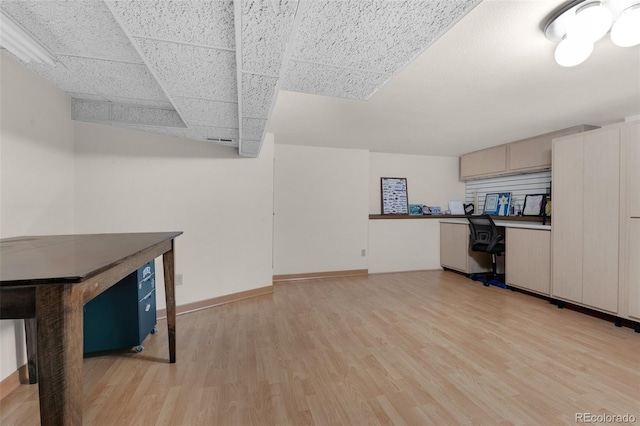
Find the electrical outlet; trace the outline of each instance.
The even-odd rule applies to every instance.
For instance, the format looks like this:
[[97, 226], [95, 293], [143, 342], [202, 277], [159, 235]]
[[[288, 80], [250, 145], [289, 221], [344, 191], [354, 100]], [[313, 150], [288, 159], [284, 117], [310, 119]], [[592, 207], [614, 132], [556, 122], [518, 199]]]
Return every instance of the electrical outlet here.
[[366, 257], [366, 249], [361, 249], [361, 257]]
[[183, 285], [183, 275], [181, 274], [176, 274], [175, 277], [175, 286], [179, 286]]

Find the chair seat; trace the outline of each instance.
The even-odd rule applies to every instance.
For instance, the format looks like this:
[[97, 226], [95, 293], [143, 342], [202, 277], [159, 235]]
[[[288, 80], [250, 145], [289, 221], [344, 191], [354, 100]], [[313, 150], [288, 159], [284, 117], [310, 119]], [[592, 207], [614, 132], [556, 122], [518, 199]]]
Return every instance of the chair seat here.
[[480, 243], [476, 243], [471, 246], [472, 251], [478, 251], [490, 253], [501, 253], [505, 251], [505, 244], [503, 243], [499, 243], [495, 244], [491, 251], [488, 248], [489, 244]]

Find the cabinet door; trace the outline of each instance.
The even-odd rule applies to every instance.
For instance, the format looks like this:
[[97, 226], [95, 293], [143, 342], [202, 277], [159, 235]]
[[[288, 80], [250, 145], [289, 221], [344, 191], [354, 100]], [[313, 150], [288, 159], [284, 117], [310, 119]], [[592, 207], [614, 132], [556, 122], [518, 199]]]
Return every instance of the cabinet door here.
[[464, 272], [466, 272], [467, 267], [468, 247], [468, 226], [462, 224], [440, 223], [440, 246], [441, 266]]
[[550, 135], [518, 142], [512, 143], [509, 148], [509, 170], [515, 171], [535, 169], [551, 168], [551, 151], [552, 147], [551, 143], [552, 139]]
[[[619, 187], [620, 165], [619, 161], [620, 129], [613, 129], [586, 134], [584, 138], [584, 200], [583, 209], [584, 221], [583, 228], [583, 293], [582, 303], [614, 313], [618, 313], [619, 249]], [[554, 201], [558, 195], [554, 194]]]
[[582, 302], [583, 254], [583, 207], [584, 203], [583, 192], [583, 136], [578, 135], [553, 141], [553, 151], [552, 188], [553, 200], [552, 251], [553, 255], [552, 268], [552, 294], [560, 298], [578, 302]]
[[628, 306], [629, 316], [633, 317], [640, 320], [640, 218], [634, 218], [628, 220], [628, 244], [627, 271], [628, 301]]
[[506, 145], [496, 147], [470, 153], [460, 157], [460, 175], [461, 179], [483, 175], [501, 173], [506, 171], [507, 149]]
[[626, 193], [627, 199], [627, 217], [633, 217], [640, 218], [640, 121], [635, 121], [626, 125], [625, 132], [627, 155], [627, 176], [626, 181], [627, 189]]
[[514, 228], [507, 228], [506, 243], [506, 278], [508, 284], [549, 296], [550, 292], [551, 258], [551, 244], [550, 231]]

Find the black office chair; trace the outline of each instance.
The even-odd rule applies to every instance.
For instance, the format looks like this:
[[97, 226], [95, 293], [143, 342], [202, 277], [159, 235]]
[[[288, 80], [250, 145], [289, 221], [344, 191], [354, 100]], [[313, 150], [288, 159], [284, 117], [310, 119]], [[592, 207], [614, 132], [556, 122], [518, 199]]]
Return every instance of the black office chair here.
[[505, 250], [504, 235], [500, 234], [498, 229], [490, 216], [486, 215], [468, 216], [470, 231], [470, 250], [478, 252], [485, 252], [491, 254], [492, 258], [492, 274], [470, 275], [473, 280], [483, 281], [485, 286], [489, 286], [492, 283], [505, 288], [504, 279], [504, 274], [497, 274], [497, 257], [503, 254]]

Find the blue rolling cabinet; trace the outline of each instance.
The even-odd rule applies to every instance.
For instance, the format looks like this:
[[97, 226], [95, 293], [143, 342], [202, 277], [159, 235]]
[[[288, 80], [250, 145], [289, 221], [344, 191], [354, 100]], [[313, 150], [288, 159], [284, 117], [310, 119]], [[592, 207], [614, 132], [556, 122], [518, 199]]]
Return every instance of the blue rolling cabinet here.
[[151, 261], [129, 275], [97, 297], [84, 305], [84, 352], [88, 353], [130, 347], [134, 348], [138, 352], [144, 350], [142, 343], [147, 336], [156, 332], [156, 308], [155, 275], [154, 261]]

